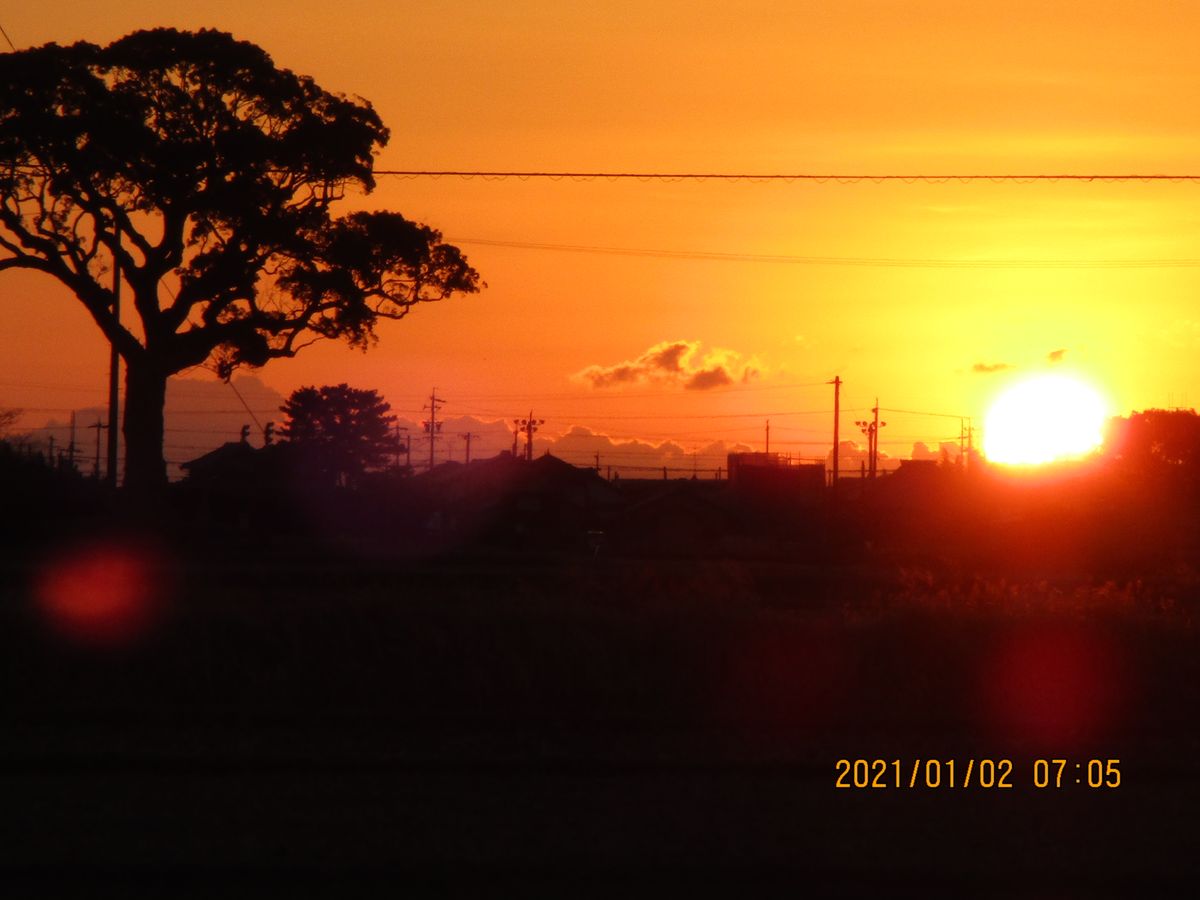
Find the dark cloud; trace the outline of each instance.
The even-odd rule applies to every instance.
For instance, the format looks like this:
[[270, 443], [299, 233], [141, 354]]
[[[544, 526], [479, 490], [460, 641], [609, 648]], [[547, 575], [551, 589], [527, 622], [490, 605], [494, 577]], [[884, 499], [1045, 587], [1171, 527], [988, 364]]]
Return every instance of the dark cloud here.
[[1064, 347], [1050, 352], [1047, 357], [1048, 362], [1052, 363], [1058, 363], [1062, 361], [1067, 351]]
[[628, 384], [647, 383], [678, 385], [687, 390], [705, 390], [731, 385], [738, 381], [747, 383], [761, 374], [756, 360], [748, 360], [735, 351], [719, 348], [713, 348], [702, 352], [699, 341], [673, 340], [656, 344], [632, 360], [626, 360], [610, 366], [592, 365], [575, 374], [574, 378], [585, 382], [597, 389], [616, 387]]
[[724, 367], [718, 366], [713, 368], [701, 370], [691, 375], [684, 385], [685, 389], [692, 390], [706, 390], [731, 384], [735, 381], [730, 376]]
[[653, 346], [635, 359], [608, 366], [593, 365], [576, 374], [576, 378], [589, 382], [593, 387], [599, 389], [648, 381], [671, 381], [687, 374], [687, 363], [698, 347], [698, 342], [680, 341], [666, 341]]
[[601, 370], [597, 366], [585, 373], [590, 379], [594, 387], [600, 388], [627, 383], [637, 382], [642, 376], [642, 370], [631, 364], [624, 364]]
[[984, 374], [997, 372], [1016, 368], [1012, 364], [1002, 363], [977, 363], [972, 366], [972, 372]]
[[661, 344], [644, 354], [639, 361], [644, 361], [653, 367], [663, 371], [679, 373], [684, 371], [683, 365], [685, 361], [694, 351], [697, 345], [689, 342], [679, 341], [667, 344]]

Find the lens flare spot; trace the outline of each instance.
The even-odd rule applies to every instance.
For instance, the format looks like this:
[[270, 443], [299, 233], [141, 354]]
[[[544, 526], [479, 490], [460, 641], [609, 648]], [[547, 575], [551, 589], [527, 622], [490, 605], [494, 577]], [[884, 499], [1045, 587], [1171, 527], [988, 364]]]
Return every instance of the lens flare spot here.
[[1018, 634], [1002, 642], [984, 669], [984, 707], [991, 727], [999, 736], [1045, 749], [1064, 750], [1090, 743], [1116, 724], [1125, 693], [1116, 647], [1098, 635], [1061, 628], [1054, 628]]
[[39, 609], [54, 630], [68, 637], [87, 644], [117, 645], [129, 643], [142, 636], [153, 622], [162, 598], [162, 562], [160, 556], [144, 545], [114, 541], [102, 541], [79, 545], [61, 553], [44, 565], [36, 585], [35, 596]]

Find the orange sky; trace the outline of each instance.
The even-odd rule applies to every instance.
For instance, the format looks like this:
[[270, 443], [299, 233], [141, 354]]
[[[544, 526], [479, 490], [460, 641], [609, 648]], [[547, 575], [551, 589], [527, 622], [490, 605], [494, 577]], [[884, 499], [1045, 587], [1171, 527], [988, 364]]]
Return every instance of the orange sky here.
[[[380, 390], [397, 411], [416, 419], [431, 386], [448, 398], [446, 414], [509, 419], [533, 409], [552, 433], [580, 423], [610, 433], [704, 445], [716, 439], [761, 441], [763, 418], [772, 418], [772, 448], [818, 457], [828, 439], [831, 377], [845, 379], [843, 435], [877, 394], [884, 407], [974, 416], [978, 424], [992, 397], [1014, 378], [1058, 364], [1099, 386], [1117, 413], [1154, 406], [1196, 405], [1200, 268], [1184, 266], [1054, 268], [866, 265], [613, 255], [472, 244], [469, 239], [578, 246], [870, 260], [1200, 260], [1200, 184], [961, 184], [657, 183], [412, 180], [383, 177], [377, 190], [353, 205], [400, 210], [459, 240], [490, 289], [384, 324], [380, 346], [365, 355], [329, 344], [257, 373], [283, 394], [302, 384], [344, 382]], [[1200, 6], [1181, 3], [849, 2], [566, 4], [543, 2], [343, 3], [126, 2], [47, 11], [10, 6], [0, 22], [19, 47], [84, 39], [104, 43], [142, 26], [218, 27], [264, 46], [280, 65], [314, 76], [324, 88], [363, 96], [373, 102], [394, 134], [379, 168], [772, 172], [1196, 172], [1200, 67], [1194, 49]], [[0, 277], [0, 405], [33, 409], [96, 405], [102, 398], [107, 349], [80, 306], [52, 283], [29, 273]], [[614, 367], [674, 340], [696, 343], [685, 370], [724, 366], [739, 382], [718, 390], [686, 390], [683, 377], [599, 389], [575, 376], [591, 367]], [[957, 420], [891, 414], [881, 447], [906, 456], [913, 443], [958, 436]]]

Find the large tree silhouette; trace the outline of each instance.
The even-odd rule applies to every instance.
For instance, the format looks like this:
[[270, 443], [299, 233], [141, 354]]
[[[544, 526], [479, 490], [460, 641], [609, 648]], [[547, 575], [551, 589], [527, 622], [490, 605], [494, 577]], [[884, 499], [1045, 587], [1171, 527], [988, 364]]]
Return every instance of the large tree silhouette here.
[[[26, 267], [60, 280], [77, 297], [126, 363], [125, 433], [127, 486], [145, 488], [166, 482], [162, 442], [164, 387], [169, 376], [196, 365], [210, 364], [226, 379], [240, 365], [261, 366], [273, 358], [291, 356], [317, 338], [340, 338], [362, 348], [372, 343], [377, 320], [402, 318], [417, 303], [477, 290], [481, 282], [456, 247], [442, 243], [440, 233], [390, 212], [356, 213], [335, 219], [329, 210], [349, 186], [371, 191], [373, 158], [389, 134], [368, 102], [325, 92], [310, 79], [276, 67], [264, 50], [221, 32], [136, 31], [104, 48], [88, 43], [55, 45], [0, 55], [0, 270]], [[117, 285], [123, 285], [134, 311], [122, 321], [113, 313]]]

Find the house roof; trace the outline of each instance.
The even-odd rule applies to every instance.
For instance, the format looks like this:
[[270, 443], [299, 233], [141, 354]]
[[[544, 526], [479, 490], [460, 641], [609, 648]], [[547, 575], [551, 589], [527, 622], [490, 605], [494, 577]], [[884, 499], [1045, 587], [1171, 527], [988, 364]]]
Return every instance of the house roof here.
[[229, 480], [261, 476], [277, 469], [281, 453], [285, 452], [285, 445], [277, 444], [256, 448], [244, 442], [230, 441], [213, 450], [194, 459], [182, 463], [181, 467], [187, 474], [187, 479], [193, 481], [218, 479]]

